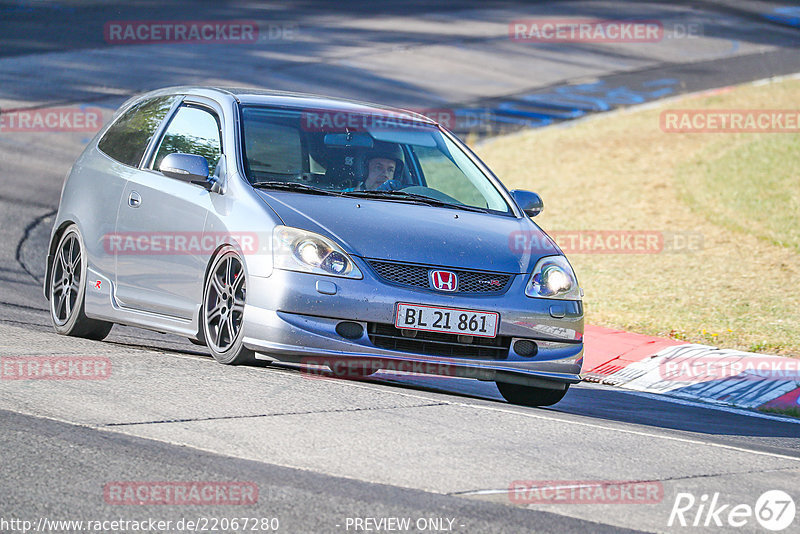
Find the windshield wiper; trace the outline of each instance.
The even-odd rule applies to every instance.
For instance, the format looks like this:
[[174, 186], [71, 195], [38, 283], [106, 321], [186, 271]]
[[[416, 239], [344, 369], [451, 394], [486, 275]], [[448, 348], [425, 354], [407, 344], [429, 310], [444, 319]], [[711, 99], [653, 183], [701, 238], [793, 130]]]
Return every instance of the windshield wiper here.
[[262, 181], [250, 184], [255, 188], [288, 190], [300, 192], [304, 192], [312, 194], [337, 195], [340, 193], [308, 185], [295, 182], [269, 181]]
[[423, 195], [398, 191], [365, 190], [367, 191], [353, 191], [342, 193], [342, 195], [370, 198], [380, 198], [404, 200], [414, 201], [433, 206], [451, 208], [474, 212], [487, 213], [489, 210], [485, 208], [447, 202]]
[[344, 192], [328, 190], [296, 182], [268, 181], [263, 181], [250, 184], [255, 188], [288, 190], [313, 194], [340, 196], [351, 196], [363, 198], [376, 198], [405, 200], [413, 202], [423, 203], [427, 205], [457, 209], [474, 212], [486, 213], [490, 210], [486, 208], [477, 207], [447, 202], [423, 195], [398, 191], [383, 191], [377, 190], [355, 191]]

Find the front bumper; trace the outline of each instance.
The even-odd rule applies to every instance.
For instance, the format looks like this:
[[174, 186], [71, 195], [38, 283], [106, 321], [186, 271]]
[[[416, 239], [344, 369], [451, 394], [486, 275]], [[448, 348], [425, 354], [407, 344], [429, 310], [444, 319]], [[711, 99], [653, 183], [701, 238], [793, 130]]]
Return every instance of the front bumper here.
[[[379, 279], [362, 259], [354, 258], [365, 277], [360, 280], [330, 277], [275, 269], [269, 278], [250, 276], [244, 318], [244, 345], [260, 353], [260, 358], [305, 363], [325, 363], [343, 358], [377, 362], [409, 362], [408, 370], [441, 374], [442, 369], [455, 376], [502, 381], [545, 387], [579, 382], [583, 353], [583, 310], [580, 302], [528, 298], [524, 293], [528, 275], [515, 276], [507, 291], [501, 295], [469, 295], [449, 294], [389, 284]], [[394, 325], [396, 305], [399, 302], [499, 312], [500, 316], [498, 334], [509, 341], [509, 349], [500, 357], [448, 357], [380, 348], [373, 343], [368, 332], [371, 324]], [[363, 328], [363, 336], [349, 340], [336, 332], [336, 325], [342, 321], [358, 322]], [[539, 351], [532, 357], [520, 356], [514, 349], [514, 342], [520, 339], [535, 341]]]

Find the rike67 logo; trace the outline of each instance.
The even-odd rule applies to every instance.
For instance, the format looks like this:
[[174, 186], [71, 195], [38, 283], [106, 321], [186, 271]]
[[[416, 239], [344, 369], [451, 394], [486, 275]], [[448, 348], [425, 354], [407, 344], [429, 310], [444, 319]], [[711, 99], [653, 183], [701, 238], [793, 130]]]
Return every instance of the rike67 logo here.
[[724, 501], [716, 491], [713, 495], [704, 494], [697, 498], [692, 493], [682, 492], [677, 494], [667, 523], [667, 527], [722, 527], [726, 530], [754, 525], [754, 521], [766, 530], [776, 532], [785, 530], [795, 522], [796, 506], [791, 496], [782, 490], [770, 490], [763, 493], [756, 501], [754, 506], [744, 503], [736, 504]]

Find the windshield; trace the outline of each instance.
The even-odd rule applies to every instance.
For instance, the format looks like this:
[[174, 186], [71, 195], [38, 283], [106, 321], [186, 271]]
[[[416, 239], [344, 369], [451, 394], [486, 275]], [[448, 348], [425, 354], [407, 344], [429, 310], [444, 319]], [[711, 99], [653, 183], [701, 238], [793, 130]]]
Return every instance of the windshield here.
[[433, 206], [460, 207], [509, 214], [511, 210], [496, 186], [459, 146], [434, 126], [395, 115], [355, 114], [351, 112], [312, 110], [299, 111], [270, 109], [246, 105], [242, 110], [242, 150], [247, 178], [254, 185], [267, 188], [288, 189], [307, 193], [324, 191], [336, 194], [371, 197], [394, 201], [421, 201]]

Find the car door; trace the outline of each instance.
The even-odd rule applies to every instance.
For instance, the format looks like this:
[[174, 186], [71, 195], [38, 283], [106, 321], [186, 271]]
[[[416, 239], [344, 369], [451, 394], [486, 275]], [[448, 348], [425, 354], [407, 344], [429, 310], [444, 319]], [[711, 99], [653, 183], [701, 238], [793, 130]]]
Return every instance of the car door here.
[[139, 167], [146, 150], [157, 130], [177, 99], [173, 94], [140, 100], [134, 103], [118, 115], [100, 138], [92, 157], [81, 158], [76, 162], [73, 174], [79, 181], [75, 189], [80, 198], [80, 212], [84, 214], [83, 237], [87, 251], [92, 260], [92, 267], [98, 275], [112, 279], [115, 267], [114, 235], [118, 204], [128, 179], [139, 172]]
[[122, 306], [191, 321], [202, 298], [204, 270], [215, 247], [204, 236], [203, 231], [208, 211], [212, 208], [211, 193], [202, 186], [165, 176], [158, 169], [163, 157], [172, 153], [184, 153], [205, 156], [212, 174], [222, 154], [221, 125], [218, 113], [210, 106], [202, 103], [184, 100], [174, 113], [159, 139], [155, 140], [143, 169], [126, 183], [118, 211], [116, 234], [128, 247], [122, 246], [116, 261], [116, 298]]

